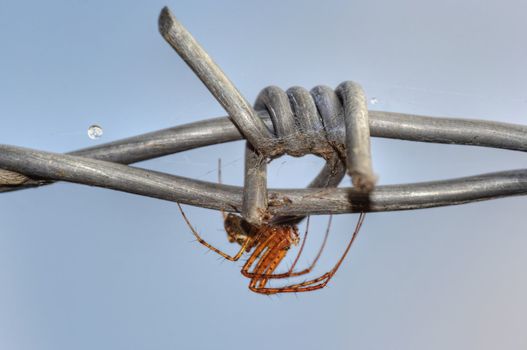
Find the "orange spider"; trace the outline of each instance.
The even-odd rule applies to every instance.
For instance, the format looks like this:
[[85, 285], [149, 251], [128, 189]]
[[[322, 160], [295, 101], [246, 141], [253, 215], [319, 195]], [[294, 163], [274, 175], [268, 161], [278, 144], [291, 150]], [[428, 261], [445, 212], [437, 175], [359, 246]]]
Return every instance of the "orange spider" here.
[[314, 267], [320, 256], [328, 238], [332, 217], [330, 216], [328, 225], [322, 245], [316, 257], [310, 266], [300, 271], [293, 271], [304, 248], [308, 232], [309, 222], [309, 216], [307, 222], [305, 236], [296, 258], [288, 271], [284, 273], [273, 273], [287, 253], [291, 246], [298, 245], [299, 241], [298, 229], [296, 225], [279, 225], [265, 224], [258, 226], [252, 225], [236, 214], [227, 214], [223, 213], [225, 229], [229, 242], [239, 244], [242, 248], [233, 256], [229, 255], [216, 248], [203, 240], [191, 224], [178, 202], [178, 205], [182, 215], [198, 242], [230, 261], [237, 261], [244, 252], [252, 253], [242, 268], [241, 273], [246, 277], [250, 278], [249, 289], [257, 293], [268, 294], [311, 291], [323, 288], [335, 274], [349, 251], [354, 240], [363, 222], [365, 214], [361, 213], [349, 243], [340, 259], [331, 270], [316, 278], [300, 283], [279, 287], [266, 287], [268, 280], [295, 277], [309, 273]]

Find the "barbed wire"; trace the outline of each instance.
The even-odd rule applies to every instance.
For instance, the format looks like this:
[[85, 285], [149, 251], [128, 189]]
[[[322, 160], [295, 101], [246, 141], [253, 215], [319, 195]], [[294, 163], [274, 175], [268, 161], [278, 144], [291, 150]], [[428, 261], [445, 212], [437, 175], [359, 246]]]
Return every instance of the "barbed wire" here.
[[[55, 181], [64, 181], [106, 188], [213, 209], [241, 212], [249, 195], [254, 196], [255, 191], [264, 191], [254, 205], [245, 214], [262, 207], [272, 216], [300, 216], [310, 214], [332, 214], [354, 212], [405, 210], [459, 204], [527, 193], [527, 169], [521, 169], [448, 180], [399, 185], [369, 187], [366, 191], [358, 185], [353, 188], [336, 188], [344, 175], [346, 161], [350, 174], [357, 169], [349, 162], [358, 156], [349, 152], [365, 145], [364, 137], [357, 147], [357, 136], [346, 123], [336, 124], [321, 117], [325, 128], [308, 130], [316, 138], [317, 132], [325, 135], [336, 152], [325, 154], [316, 148], [319, 143], [304, 137], [301, 146], [309, 148], [309, 152], [324, 156], [326, 164], [308, 189], [267, 190], [265, 182], [257, 181], [258, 185], [247, 185], [242, 188], [206, 182], [129, 166], [133, 163], [205, 146], [238, 140], [245, 138], [263, 160], [286, 154], [300, 155], [291, 150], [300, 144], [287, 138], [292, 132], [285, 127], [283, 136], [277, 130], [277, 117], [261, 104], [254, 110], [207, 54], [165, 7], [160, 16], [160, 32], [198, 75], [228, 112], [229, 116], [178, 126], [64, 154], [59, 154], [0, 144], [0, 193], [51, 184]], [[527, 126], [467, 119], [442, 118], [378, 111], [364, 111], [365, 103], [349, 120], [355, 121], [357, 113], [367, 113], [360, 130], [367, 130], [367, 148], [369, 160], [369, 136], [423, 142], [480, 146], [527, 152]], [[315, 116], [322, 111], [320, 105], [316, 104]], [[283, 149], [288, 139], [293, 147]], [[373, 176], [370, 166], [366, 176]], [[296, 109], [292, 115], [296, 118], [299, 113]], [[301, 93], [296, 90], [293, 97]]]

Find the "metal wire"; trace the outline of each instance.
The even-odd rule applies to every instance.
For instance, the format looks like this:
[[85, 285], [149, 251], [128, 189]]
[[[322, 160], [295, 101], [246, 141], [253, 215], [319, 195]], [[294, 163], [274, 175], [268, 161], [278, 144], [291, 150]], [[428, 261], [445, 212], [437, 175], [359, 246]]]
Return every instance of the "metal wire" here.
[[[204, 146], [243, 139], [240, 133], [228, 118], [224, 117], [189, 124], [141, 135], [73, 152], [67, 155], [55, 154], [5, 145], [0, 145], [0, 168], [24, 174], [35, 179], [20, 185], [0, 186], [0, 191], [10, 191], [47, 184], [48, 180], [65, 181], [101, 187], [214, 209], [224, 209], [230, 211], [240, 211], [242, 188], [204, 182], [121, 165], [115, 163], [128, 164]], [[329, 189], [323, 190], [309, 189], [269, 190], [271, 212], [279, 215], [332, 214], [362, 211], [385, 211], [415, 209], [458, 204], [523, 194], [527, 194], [527, 169], [510, 171], [442, 181], [403, 185], [379, 186], [369, 194], [369, 202], [350, 188]], [[502, 123], [461, 119], [439, 118], [372, 111], [370, 115], [370, 129], [372, 136], [415, 141], [479, 146], [522, 151], [527, 151], [527, 127]], [[270, 126], [270, 119], [262, 111], [264, 122]], [[292, 203], [285, 203], [284, 198], [290, 199]]]
[[[206, 65], [193, 68], [208, 87], [215, 86], [215, 95], [229, 113], [230, 119], [224, 117], [180, 126], [133, 137], [63, 155], [0, 144], [0, 168], [13, 172], [0, 171], [0, 192], [9, 191], [48, 184], [54, 181], [66, 181], [112, 189], [209, 208], [241, 211], [243, 188], [204, 182], [124, 165], [204, 146], [242, 139], [243, 136], [261, 147], [260, 151], [270, 156], [280, 154], [280, 144], [257, 141], [267, 137], [261, 126], [268, 131], [276, 128], [266, 110], [251, 112], [252, 108], [246, 108], [245, 100], [219, 69], [210, 69], [212, 61], [209, 57]], [[379, 186], [368, 194], [352, 188], [324, 189], [317, 188], [303, 189], [269, 190], [269, 213], [279, 216], [415, 209], [456, 204], [527, 193], [527, 170], [510, 171], [449, 180], [405, 185]], [[464, 119], [438, 118], [369, 110], [369, 130], [371, 136], [414, 141], [469, 145], [527, 151], [527, 126]], [[336, 186], [344, 170], [333, 157], [310, 186], [317, 187], [325, 185]], [[174, 22], [166, 8], [160, 16], [160, 32], [174, 46], [179, 45], [176, 38], [186, 31], [173, 32]], [[331, 129], [342, 144], [347, 145], [345, 127], [341, 125]], [[178, 48], [184, 52], [189, 47]], [[240, 108], [247, 111], [239, 114]]]
[[[448, 180], [402, 185], [378, 186], [368, 195], [351, 188], [321, 189], [297, 189], [269, 190], [269, 210], [274, 215], [331, 214], [367, 211], [387, 211], [415, 209], [458, 204], [515, 195], [527, 194], [527, 170], [522, 169]], [[213, 209], [223, 209], [233, 212], [240, 212], [243, 188], [201, 181], [89, 158], [51, 153], [12, 146], [0, 146], [0, 164], [11, 170], [17, 169], [22, 173], [45, 179], [65, 181], [112, 189], [141, 195]]]

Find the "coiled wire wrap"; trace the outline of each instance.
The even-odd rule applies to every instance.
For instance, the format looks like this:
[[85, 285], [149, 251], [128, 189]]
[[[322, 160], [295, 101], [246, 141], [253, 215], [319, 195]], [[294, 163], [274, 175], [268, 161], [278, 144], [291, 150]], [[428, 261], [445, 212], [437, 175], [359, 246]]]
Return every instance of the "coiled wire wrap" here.
[[[348, 173], [352, 176], [354, 186], [363, 192], [370, 192], [375, 182], [371, 164], [369, 123], [366, 100], [359, 84], [349, 81], [342, 83], [334, 90], [326, 86], [316, 86], [310, 92], [301, 87], [293, 87], [285, 91], [275, 86], [270, 86], [263, 89], [258, 96], [254, 106], [255, 110], [267, 110], [273, 125], [274, 158], [285, 154], [296, 157], [312, 154], [323, 158], [327, 161], [324, 167], [308, 187], [313, 188], [322, 188], [337, 187], [346, 173], [343, 164], [347, 164]], [[255, 148], [247, 141], [245, 164], [245, 182], [244, 187], [251, 190], [246, 192], [242, 208], [242, 216], [248, 221], [254, 224], [260, 224], [265, 221], [268, 202], [266, 175], [267, 162], [265, 153]], [[283, 221], [284, 217], [274, 220]]]

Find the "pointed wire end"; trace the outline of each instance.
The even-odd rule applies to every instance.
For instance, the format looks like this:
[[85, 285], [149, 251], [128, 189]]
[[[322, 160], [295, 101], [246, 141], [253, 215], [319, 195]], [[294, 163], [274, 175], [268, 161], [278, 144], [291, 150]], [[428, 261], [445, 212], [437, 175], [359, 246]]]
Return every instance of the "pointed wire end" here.
[[176, 20], [170, 9], [166, 6], [161, 10], [158, 21], [159, 31], [160, 32], [162, 36], [166, 36], [169, 32], [173, 25]]

